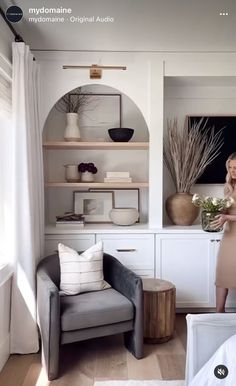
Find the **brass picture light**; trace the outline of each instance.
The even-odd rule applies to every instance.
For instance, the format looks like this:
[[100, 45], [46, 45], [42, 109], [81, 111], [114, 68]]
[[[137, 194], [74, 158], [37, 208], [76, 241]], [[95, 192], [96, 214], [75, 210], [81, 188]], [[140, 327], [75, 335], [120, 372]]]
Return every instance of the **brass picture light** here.
[[63, 65], [62, 69], [86, 69], [86, 68], [90, 69], [90, 79], [101, 79], [102, 75], [102, 69], [115, 70], [126, 70], [126, 66], [107, 66], [93, 64], [91, 65]]

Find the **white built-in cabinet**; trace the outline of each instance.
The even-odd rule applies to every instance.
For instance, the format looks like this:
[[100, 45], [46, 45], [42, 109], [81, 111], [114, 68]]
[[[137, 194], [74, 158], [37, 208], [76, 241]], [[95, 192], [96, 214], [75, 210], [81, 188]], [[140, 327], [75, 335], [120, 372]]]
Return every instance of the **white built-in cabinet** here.
[[54, 234], [46, 235], [45, 238], [45, 256], [48, 256], [52, 254], [57, 253], [58, 247], [58, 243], [60, 243], [64, 244], [69, 247], [78, 251], [83, 251], [95, 244], [95, 235], [93, 234], [84, 234], [80, 233], [82, 234]]
[[110, 234], [102, 233], [81, 233], [79, 234], [47, 234], [45, 238], [45, 256], [53, 254], [57, 251], [59, 242], [64, 244], [78, 251], [83, 251], [102, 239], [103, 243], [104, 251], [114, 256], [126, 266], [142, 277], [155, 277], [155, 259], [154, 238], [154, 234], [122, 234], [108, 233]]
[[[176, 304], [177, 308], [208, 308], [215, 307], [215, 273], [217, 256], [221, 235], [214, 233], [201, 233], [197, 234], [182, 234], [178, 233], [166, 234], [160, 234], [156, 235], [156, 276], [170, 281], [174, 283], [176, 287]], [[229, 297], [227, 303], [227, 307], [236, 307], [236, 292], [230, 291]]]
[[154, 266], [155, 262], [154, 243], [154, 234], [97, 234], [96, 239], [97, 241], [102, 240], [103, 242], [104, 251], [114, 256], [125, 265], [130, 269], [137, 273], [140, 277], [154, 277]]
[[171, 281], [176, 285], [176, 293], [177, 307], [214, 307], [214, 301], [213, 294], [214, 290], [214, 268], [215, 260], [214, 256], [215, 250], [215, 240], [207, 235], [203, 234], [185, 235], [187, 234], [166, 234], [162, 235], [156, 235], [156, 276]]
[[[114, 256], [126, 266], [142, 277], [155, 277], [170, 281], [176, 286], [176, 305], [177, 309], [210, 309], [215, 308], [215, 276], [216, 260], [221, 238], [221, 233], [207, 233], [200, 230], [196, 232], [188, 233], [184, 230], [172, 231], [168, 233], [164, 228], [161, 230], [154, 230], [132, 231], [133, 227], [125, 227], [126, 231], [118, 228], [117, 232], [111, 230], [112, 226], [109, 226], [106, 231], [95, 227], [88, 230], [71, 233], [59, 231], [54, 227], [46, 234], [45, 241], [45, 256], [55, 253], [59, 242], [71, 247], [79, 251], [83, 251], [102, 239], [104, 247], [104, 251]], [[236, 307], [236, 291], [231, 290], [229, 294], [227, 304], [228, 307]]]

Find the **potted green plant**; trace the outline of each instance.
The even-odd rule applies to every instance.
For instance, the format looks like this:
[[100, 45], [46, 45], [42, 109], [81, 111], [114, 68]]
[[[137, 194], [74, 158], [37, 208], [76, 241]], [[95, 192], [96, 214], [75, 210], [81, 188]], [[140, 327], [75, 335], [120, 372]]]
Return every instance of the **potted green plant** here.
[[174, 120], [168, 120], [166, 134], [164, 137], [164, 162], [171, 176], [175, 186], [176, 192], [166, 199], [166, 209], [168, 216], [175, 225], [190, 225], [194, 222], [198, 215], [199, 209], [192, 204], [192, 195], [190, 191], [191, 188], [210, 163], [219, 155], [221, 146], [224, 144], [221, 138], [221, 131], [215, 133], [213, 127], [207, 127], [207, 120], [203, 121], [203, 117], [199, 122], [194, 122], [190, 125], [190, 121], [186, 119], [185, 124], [180, 128], [176, 117]]
[[78, 121], [78, 113], [82, 112], [83, 108], [89, 103], [90, 96], [86, 94], [86, 95], [82, 93], [82, 88], [78, 87], [65, 95], [59, 99], [55, 106], [55, 107], [59, 112], [66, 113], [67, 122], [64, 133], [64, 137], [65, 141], [80, 141], [81, 137]]

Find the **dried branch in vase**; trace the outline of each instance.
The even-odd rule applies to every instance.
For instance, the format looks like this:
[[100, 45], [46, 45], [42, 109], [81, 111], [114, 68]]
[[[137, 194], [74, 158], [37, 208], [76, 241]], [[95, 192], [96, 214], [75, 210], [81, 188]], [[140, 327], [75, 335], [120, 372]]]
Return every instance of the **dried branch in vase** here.
[[86, 106], [90, 103], [91, 99], [90, 95], [86, 95], [82, 93], [82, 89], [83, 88], [79, 87], [64, 95], [64, 96], [59, 99], [55, 105], [55, 107], [59, 112], [66, 113], [77, 113], [81, 111]]
[[177, 117], [173, 120], [167, 120], [167, 131], [164, 137], [164, 161], [171, 175], [177, 192], [190, 192], [191, 188], [202, 174], [206, 168], [220, 153], [220, 149], [223, 144], [222, 133], [222, 129], [216, 134], [213, 127], [207, 127], [207, 119], [204, 123], [202, 118], [198, 123], [194, 122], [190, 127], [190, 121], [186, 120], [184, 127], [179, 127]]

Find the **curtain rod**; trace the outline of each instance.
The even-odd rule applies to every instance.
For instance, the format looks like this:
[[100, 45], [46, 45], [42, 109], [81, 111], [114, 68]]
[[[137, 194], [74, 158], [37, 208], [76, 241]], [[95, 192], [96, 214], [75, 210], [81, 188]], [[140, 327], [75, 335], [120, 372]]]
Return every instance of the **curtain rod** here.
[[0, 9], [0, 13], [5, 22], [8, 26], [13, 34], [14, 34], [15, 38], [15, 42], [24, 42], [23, 38], [18, 34], [12, 25], [8, 20], [6, 17], [6, 16], [1, 6]]

